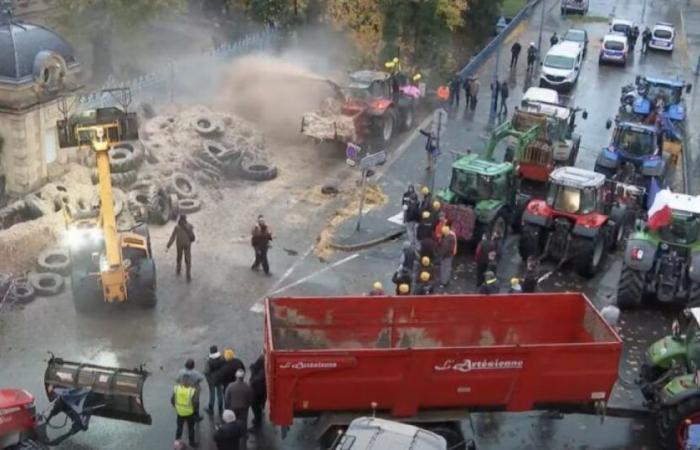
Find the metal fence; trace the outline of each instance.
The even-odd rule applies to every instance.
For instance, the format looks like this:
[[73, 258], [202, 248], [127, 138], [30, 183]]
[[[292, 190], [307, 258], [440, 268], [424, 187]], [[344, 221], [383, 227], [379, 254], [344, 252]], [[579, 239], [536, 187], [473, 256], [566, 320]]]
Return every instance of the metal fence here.
[[463, 80], [470, 76], [473, 76], [490, 57], [497, 48], [504, 42], [523, 20], [529, 16], [535, 7], [542, 0], [533, 0], [519, 12], [501, 32], [496, 36], [482, 49], [475, 55], [470, 60], [458, 73], [460, 78]]
[[145, 102], [156, 104], [173, 100], [178, 85], [182, 78], [209, 66], [216, 61], [230, 59], [247, 54], [268, 49], [274, 45], [278, 37], [277, 32], [270, 30], [266, 30], [206, 51], [198, 55], [187, 57], [170, 63], [158, 70], [129, 80], [119, 81], [111, 77], [97, 90], [78, 97], [77, 110], [83, 110], [112, 105], [116, 102], [110, 94], [102, 92], [104, 89], [125, 87], [130, 88], [134, 103]]

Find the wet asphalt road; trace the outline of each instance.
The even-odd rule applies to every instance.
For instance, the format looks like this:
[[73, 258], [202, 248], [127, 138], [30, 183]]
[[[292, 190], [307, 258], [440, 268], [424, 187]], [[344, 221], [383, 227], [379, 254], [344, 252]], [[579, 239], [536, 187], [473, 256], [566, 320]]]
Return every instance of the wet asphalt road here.
[[[323, 224], [312, 221], [294, 228], [279, 220], [277, 246], [292, 249], [296, 255], [272, 249], [274, 277], [268, 279], [251, 274], [245, 267], [250, 255], [246, 245], [234, 251], [218, 248], [203, 248], [194, 260], [202, 267], [191, 286], [174, 277], [172, 255], [158, 254], [160, 302], [156, 311], [150, 312], [122, 308], [96, 317], [82, 317], [75, 314], [68, 294], [48, 299], [39, 299], [29, 306], [0, 317], [0, 385], [26, 388], [39, 397], [39, 407], [45, 406], [41, 382], [45, 353], [48, 349], [67, 358], [127, 366], [145, 363], [153, 373], [145, 391], [146, 407], [155, 419], [152, 427], [95, 419], [90, 430], [60, 446], [64, 449], [171, 449], [175, 424], [168, 397], [174, 375], [186, 357], [196, 357], [203, 361], [210, 342], [234, 347], [246, 363], [252, 362], [261, 350], [261, 315], [250, 310], [266, 293], [308, 277], [304, 282], [283, 291], [279, 295], [339, 295], [364, 293], [377, 277], [390, 287], [390, 278], [398, 262], [400, 242], [391, 242], [354, 254], [336, 253], [330, 261], [322, 261], [307, 253]], [[563, 419], [549, 419], [538, 413], [475, 415], [472, 423], [479, 449], [651, 449], [656, 448], [652, 423], [608, 418], [602, 425], [596, 417], [570, 416]], [[592, 169], [597, 151], [607, 143], [609, 133], [604, 127], [605, 120], [614, 115], [621, 86], [632, 81], [637, 73], [660, 75], [687, 74], [688, 63], [681, 47], [672, 55], [650, 54], [642, 59], [638, 53], [627, 68], [597, 65], [599, 41], [608, 26], [604, 23], [561, 19], [556, 2], [548, 1], [543, 41], [545, 49], [552, 30], [561, 34], [573, 24], [587, 28], [591, 42], [578, 84], [570, 102], [589, 111], [588, 121], [579, 120], [578, 132], [584, 136], [578, 165]], [[620, 370], [626, 380], [634, 378], [638, 357], [649, 342], [665, 333], [673, 312], [653, 310], [624, 314], [622, 328], [628, 356]], [[658, 19], [680, 24], [679, 3], [656, 0], [591, 0], [590, 16], [614, 16], [641, 21], [651, 25]], [[481, 147], [487, 113], [486, 101], [492, 66], [483, 68], [480, 106], [474, 116], [458, 111], [443, 145], [458, 150]], [[416, 140], [399, 149], [405, 152], [387, 171], [379, 183], [394, 202], [409, 180], [418, 184], [424, 181], [422, 140]], [[610, 258], [603, 274], [588, 282], [568, 272], [553, 274], [545, 283], [542, 290], [583, 290], [597, 302], [606, 293], [614, 292], [620, 267], [619, 257]], [[258, 449], [312, 449], [311, 427], [299, 420], [286, 440], [281, 441], [276, 431], [268, 427]], [[507, 75], [508, 44], [502, 55], [500, 78], [510, 76], [512, 105], [526, 83], [524, 57], [515, 75]], [[451, 291], [473, 291], [473, 264], [467, 259], [458, 261]], [[500, 271], [505, 279], [521, 270], [514, 241], [510, 243]], [[614, 401], [630, 407], [640, 403], [635, 391], [619, 385]], [[443, 187], [449, 179], [450, 154], [445, 154], [439, 163], [435, 184]], [[537, 11], [519, 39], [523, 45], [536, 40], [539, 15]], [[202, 449], [214, 448], [207, 442], [211, 427], [209, 419], [201, 423]], [[154, 230], [154, 248], [162, 249], [169, 230]], [[224, 195], [220, 208], [235, 210], [237, 198]], [[697, 124], [697, 112], [690, 102], [691, 123]], [[337, 172], [344, 174], [339, 154]], [[329, 263], [345, 261], [331, 268]]]

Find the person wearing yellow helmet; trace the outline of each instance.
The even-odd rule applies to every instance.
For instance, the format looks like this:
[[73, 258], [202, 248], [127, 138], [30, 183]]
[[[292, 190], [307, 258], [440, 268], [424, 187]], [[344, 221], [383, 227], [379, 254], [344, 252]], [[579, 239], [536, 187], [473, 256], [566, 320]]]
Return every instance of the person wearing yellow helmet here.
[[372, 288], [369, 293], [368, 295], [371, 296], [384, 296], [385, 294], [382, 283], [378, 281], [375, 281], [372, 286]]
[[420, 212], [427, 211], [431, 212], [431, 206], [433, 199], [430, 190], [426, 185], [421, 188], [421, 192], [422, 198], [420, 204]]
[[424, 268], [429, 268], [431, 264], [431, 259], [427, 256], [422, 256], [420, 260], [421, 266]]
[[433, 293], [433, 286], [430, 273], [426, 270], [422, 270], [419, 274], [414, 291], [415, 294], [420, 295], [428, 295]]
[[490, 271], [486, 271], [484, 278], [484, 283], [480, 286], [479, 291], [480, 294], [490, 295], [499, 293], [499, 289], [498, 280], [494, 272], [489, 270]]
[[457, 251], [457, 239], [455, 234], [448, 225], [444, 225], [441, 230], [442, 238], [439, 245], [440, 265], [440, 287], [444, 288], [448, 285], [451, 278], [452, 271], [453, 259]]
[[508, 292], [512, 294], [515, 293], [522, 293], [523, 291], [521, 286], [521, 282], [520, 278], [516, 277], [512, 277], [510, 281], [510, 287]]
[[412, 283], [412, 272], [402, 267], [401, 266], [394, 274], [392, 278], [392, 282], [395, 283], [396, 287], [395, 291], [396, 295], [402, 295], [400, 287], [405, 285], [409, 287], [408, 291], [410, 292], [410, 287]]
[[401, 295], [402, 296], [406, 295], [410, 295], [411, 289], [409, 284], [405, 284], [405, 283], [399, 285], [397, 295]]

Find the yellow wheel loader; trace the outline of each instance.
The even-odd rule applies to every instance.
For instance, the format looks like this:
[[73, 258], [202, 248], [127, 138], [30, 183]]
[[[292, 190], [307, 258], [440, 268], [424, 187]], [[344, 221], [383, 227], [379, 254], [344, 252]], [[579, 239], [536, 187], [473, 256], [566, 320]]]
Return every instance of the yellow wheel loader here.
[[97, 217], [88, 217], [68, 212], [68, 222], [66, 236], [71, 262], [71, 276], [74, 304], [79, 313], [97, 309], [102, 303], [116, 303], [133, 302], [145, 308], [153, 308], [156, 304], [156, 269], [151, 250], [150, 236], [146, 224], [140, 224], [129, 230], [118, 230], [114, 209], [109, 153], [112, 144], [110, 128], [118, 124], [103, 124], [98, 126], [76, 127], [76, 134], [81, 142], [88, 142], [96, 157], [100, 206]]

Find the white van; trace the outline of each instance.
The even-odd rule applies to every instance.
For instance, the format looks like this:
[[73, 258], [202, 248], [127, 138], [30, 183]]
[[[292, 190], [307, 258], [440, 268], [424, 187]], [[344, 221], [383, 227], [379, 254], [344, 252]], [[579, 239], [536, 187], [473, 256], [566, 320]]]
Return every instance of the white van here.
[[542, 102], [552, 104], [559, 104], [559, 96], [557, 91], [551, 89], [538, 87], [532, 87], [527, 89], [521, 100], [523, 105], [527, 103], [534, 102]]
[[581, 65], [583, 58], [583, 52], [581, 46], [576, 42], [565, 41], [554, 46], [548, 51], [543, 60], [540, 75], [540, 87], [550, 87], [554, 89], [571, 89], [577, 81], [580, 71]]

